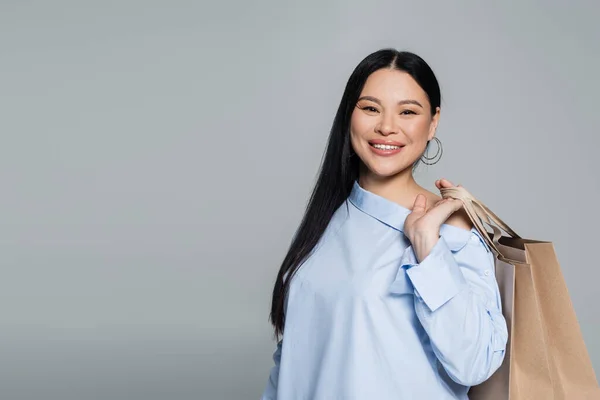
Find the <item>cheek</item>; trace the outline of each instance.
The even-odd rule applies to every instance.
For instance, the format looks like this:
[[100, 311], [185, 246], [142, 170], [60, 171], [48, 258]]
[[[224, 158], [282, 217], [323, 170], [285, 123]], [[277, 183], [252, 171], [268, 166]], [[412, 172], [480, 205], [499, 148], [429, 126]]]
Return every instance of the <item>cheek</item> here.
[[430, 125], [429, 121], [422, 119], [415, 119], [411, 121], [406, 121], [406, 124], [404, 124], [402, 129], [411, 144], [417, 144], [426, 143], [428, 135], [429, 135]]
[[423, 134], [423, 133], [427, 134], [429, 131], [430, 123], [427, 119], [423, 118], [415, 118], [415, 119], [411, 121], [406, 125], [407, 131], [413, 134]]
[[364, 133], [369, 131], [370, 127], [370, 122], [369, 118], [366, 118], [365, 115], [361, 115], [360, 113], [354, 112], [351, 118], [351, 128], [350, 130], [353, 135], [364, 135]]

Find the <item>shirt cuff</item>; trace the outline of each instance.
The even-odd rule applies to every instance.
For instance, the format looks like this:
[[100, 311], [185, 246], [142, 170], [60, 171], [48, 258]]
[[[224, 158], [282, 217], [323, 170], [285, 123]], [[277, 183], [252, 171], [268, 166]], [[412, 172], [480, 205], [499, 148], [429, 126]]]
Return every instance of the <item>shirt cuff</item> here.
[[427, 257], [426, 257], [417, 265], [414, 256], [410, 256], [403, 264], [408, 267], [406, 273], [415, 289], [415, 295], [424, 302], [432, 312], [436, 310], [452, 298], [468, 285], [445, 239], [442, 235], [436, 243]]

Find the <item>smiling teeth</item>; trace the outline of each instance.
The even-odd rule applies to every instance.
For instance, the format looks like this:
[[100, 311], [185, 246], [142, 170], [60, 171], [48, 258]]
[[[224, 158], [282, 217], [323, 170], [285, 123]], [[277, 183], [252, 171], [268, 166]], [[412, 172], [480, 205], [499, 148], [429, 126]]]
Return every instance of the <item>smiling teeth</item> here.
[[401, 148], [399, 147], [401, 146], [385, 145], [377, 144], [373, 144], [372, 146], [379, 149], [386, 150], [393, 150]]

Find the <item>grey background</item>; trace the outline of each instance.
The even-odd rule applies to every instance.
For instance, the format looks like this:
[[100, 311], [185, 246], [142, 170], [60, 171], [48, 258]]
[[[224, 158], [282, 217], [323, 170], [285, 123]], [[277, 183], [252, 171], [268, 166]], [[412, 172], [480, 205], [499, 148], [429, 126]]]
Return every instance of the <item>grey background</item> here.
[[592, 1], [433, 2], [377, 1], [281, 2], [105, 1], [0, 1], [0, 185], [0, 210], [0, 399], [258, 399], [267, 380], [274, 344], [267, 318], [274, 277], [302, 214], [346, 80], [356, 64], [370, 52], [389, 46], [416, 52], [429, 62], [443, 85], [442, 117], [438, 134], [444, 145], [444, 157], [437, 165], [418, 169], [418, 181], [433, 191], [435, 178], [445, 177], [468, 188], [524, 236], [554, 241], [595, 369], [600, 371], [600, 316], [598, 312], [598, 174], [600, 63], [599, 5]]

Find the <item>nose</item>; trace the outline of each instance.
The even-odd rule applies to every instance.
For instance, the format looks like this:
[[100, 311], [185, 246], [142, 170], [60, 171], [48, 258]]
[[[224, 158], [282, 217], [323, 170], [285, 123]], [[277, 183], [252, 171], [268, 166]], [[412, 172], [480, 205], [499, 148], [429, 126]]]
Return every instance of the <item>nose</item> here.
[[398, 129], [395, 123], [393, 114], [386, 113], [388, 114], [383, 113], [381, 117], [378, 124], [377, 124], [375, 129], [377, 133], [382, 134], [380, 135], [386, 136], [397, 133]]

